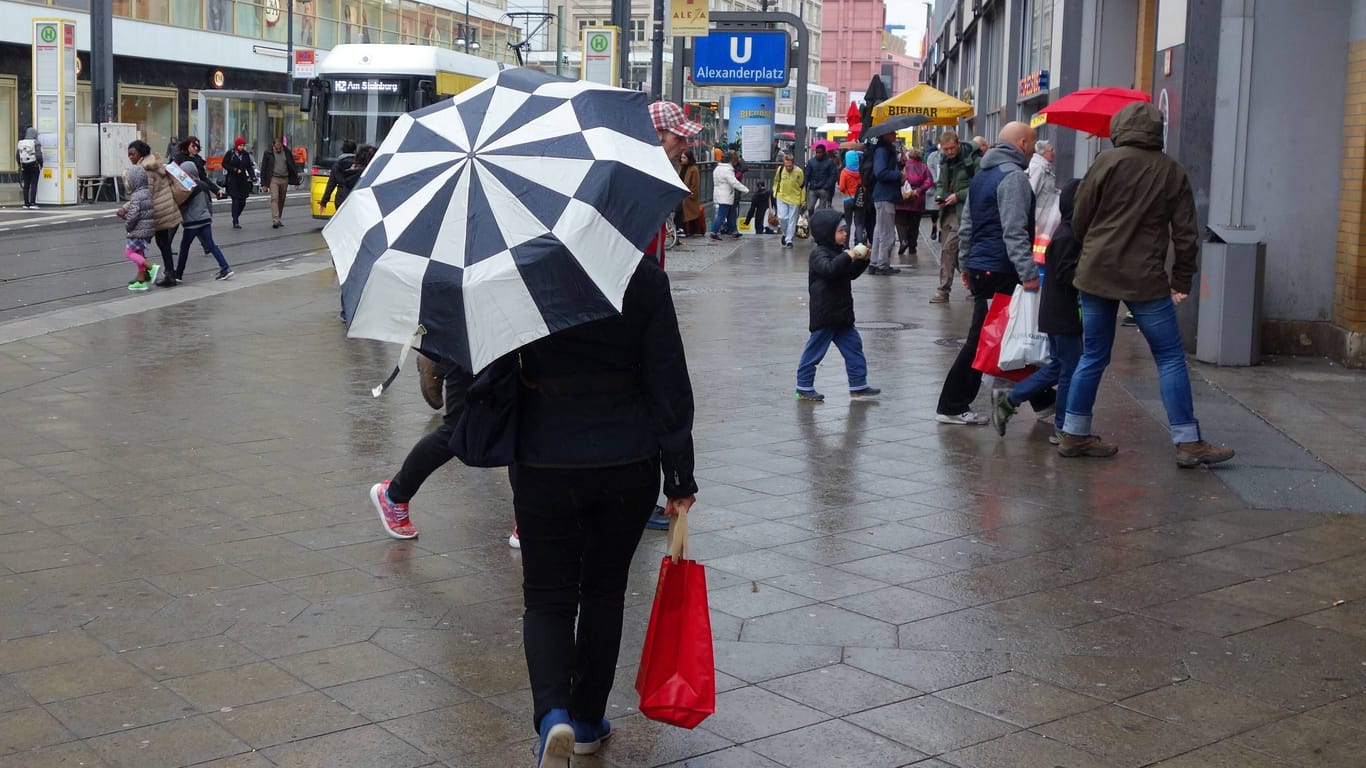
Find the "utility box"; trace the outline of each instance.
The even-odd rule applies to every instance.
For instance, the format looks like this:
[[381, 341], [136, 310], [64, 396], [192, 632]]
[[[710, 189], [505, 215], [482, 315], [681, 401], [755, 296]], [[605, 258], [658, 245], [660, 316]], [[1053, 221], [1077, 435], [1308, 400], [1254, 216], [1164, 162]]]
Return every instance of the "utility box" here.
[[105, 123], [99, 125], [99, 152], [100, 166], [99, 175], [103, 177], [119, 177], [130, 165], [127, 148], [131, 142], [139, 138], [136, 123]]
[[1202, 251], [1199, 275], [1199, 298], [1195, 357], [1201, 361], [1224, 366], [1254, 366], [1260, 362], [1261, 334], [1261, 313], [1265, 267], [1265, 243], [1259, 240], [1260, 234], [1256, 228], [1209, 225], [1206, 243]]

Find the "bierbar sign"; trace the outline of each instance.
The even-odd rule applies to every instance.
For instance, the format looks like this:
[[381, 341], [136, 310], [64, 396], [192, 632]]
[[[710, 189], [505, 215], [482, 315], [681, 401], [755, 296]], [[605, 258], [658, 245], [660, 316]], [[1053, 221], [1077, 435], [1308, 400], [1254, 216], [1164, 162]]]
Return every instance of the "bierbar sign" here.
[[924, 116], [932, 120], [939, 117], [939, 107], [904, 106], [891, 105], [886, 108], [887, 112], [887, 117], [892, 117], [914, 115]]
[[1049, 70], [1040, 70], [1029, 74], [1019, 80], [1017, 95], [1019, 99], [1028, 99], [1047, 92], [1049, 88]]

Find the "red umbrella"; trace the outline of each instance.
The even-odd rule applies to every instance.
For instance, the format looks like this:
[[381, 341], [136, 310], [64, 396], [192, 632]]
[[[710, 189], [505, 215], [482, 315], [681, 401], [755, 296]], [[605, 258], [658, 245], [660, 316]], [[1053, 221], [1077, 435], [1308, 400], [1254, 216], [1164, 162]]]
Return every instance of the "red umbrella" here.
[[1151, 102], [1150, 95], [1142, 91], [1113, 87], [1099, 87], [1079, 90], [1062, 97], [1040, 111], [1046, 118], [1048, 124], [1068, 127], [1098, 136], [1109, 137], [1111, 119], [1125, 107], [1134, 102]]
[[861, 114], [857, 102], [851, 101], [850, 105], [846, 113], [846, 121], [848, 125], [848, 136], [852, 139], [857, 139], [861, 132]]

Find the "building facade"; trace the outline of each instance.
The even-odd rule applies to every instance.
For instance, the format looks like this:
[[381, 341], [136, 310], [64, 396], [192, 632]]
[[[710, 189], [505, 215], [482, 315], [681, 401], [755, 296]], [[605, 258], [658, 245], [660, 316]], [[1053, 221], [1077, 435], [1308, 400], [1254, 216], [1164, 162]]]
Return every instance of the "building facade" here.
[[[113, 0], [114, 91], [112, 109], [116, 121], [136, 124], [141, 135], [157, 152], [164, 152], [171, 140], [202, 129], [195, 124], [200, 94], [217, 90], [271, 92], [283, 96], [290, 90], [285, 69], [289, 0]], [[518, 39], [522, 32], [508, 23], [501, 5], [469, 3], [452, 0], [293, 0], [292, 7], [295, 49], [325, 52], [340, 42], [422, 43], [456, 49], [503, 62], [515, 61], [507, 42]], [[76, 20], [78, 55], [77, 121], [90, 122], [94, 113], [90, 95], [90, 0], [54, 0], [42, 3], [0, 0], [0, 146], [11, 147], [32, 120], [32, 23], [34, 19], [61, 17]], [[267, 122], [272, 132], [303, 131], [308, 118], [290, 103], [271, 105]], [[0, 181], [13, 180], [17, 171], [12, 151], [0, 152]], [[265, 144], [250, 136], [259, 151]]]
[[826, 0], [822, 22], [827, 31], [822, 37], [820, 49], [823, 64], [820, 83], [834, 94], [834, 108], [828, 116], [832, 119], [842, 119], [851, 102], [860, 102], [873, 76], [882, 73], [884, 61], [884, 39], [886, 32], [886, 7], [883, 0]]
[[[1009, 120], [1030, 120], [1049, 101], [1084, 87], [1119, 86], [1145, 91], [1166, 115], [1166, 151], [1185, 165], [1196, 197], [1200, 224], [1233, 231], [1265, 245], [1265, 271], [1259, 307], [1262, 350], [1271, 353], [1325, 355], [1355, 366], [1366, 366], [1366, 151], [1366, 0], [1318, 0], [1300, 3], [1248, 0], [940, 0], [934, 6], [924, 79], [933, 85], [974, 105], [977, 114], [960, 127], [964, 133], [992, 136]], [[1109, 141], [1045, 123], [1039, 132], [1057, 145], [1059, 177], [1082, 176], [1095, 154], [1110, 146]], [[1185, 340], [1193, 348], [1198, 335], [1198, 294], [1180, 312]], [[1202, 274], [1202, 291], [1212, 285]]]

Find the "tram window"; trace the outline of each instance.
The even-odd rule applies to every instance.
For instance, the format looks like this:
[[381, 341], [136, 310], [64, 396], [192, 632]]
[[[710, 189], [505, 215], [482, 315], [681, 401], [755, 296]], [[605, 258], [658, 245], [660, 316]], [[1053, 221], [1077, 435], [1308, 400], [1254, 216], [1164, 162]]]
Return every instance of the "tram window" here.
[[319, 148], [320, 158], [335, 158], [340, 152], [341, 143], [348, 138], [360, 143], [379, 144], [395, 121], [407, 111], [407, 97], [400, 93], [377, 93], [373, 92], [339, 93], [333, 92], [327, 103], [326, 116], [327, 126], [323, 134], [329, 138], [327, 143]]

